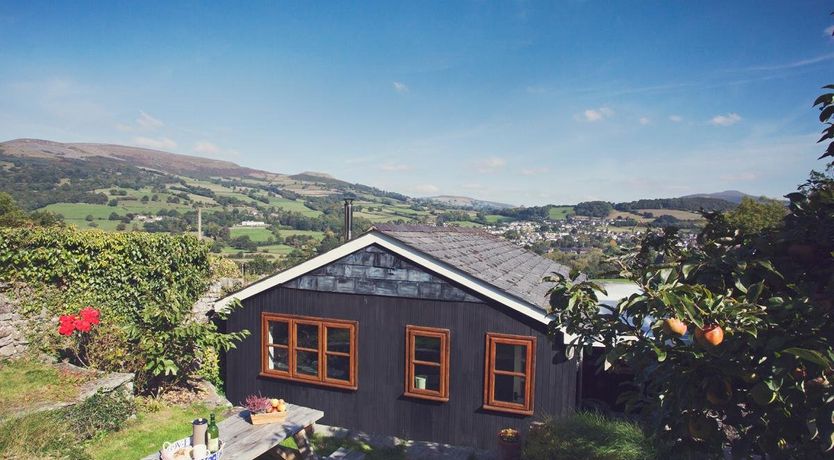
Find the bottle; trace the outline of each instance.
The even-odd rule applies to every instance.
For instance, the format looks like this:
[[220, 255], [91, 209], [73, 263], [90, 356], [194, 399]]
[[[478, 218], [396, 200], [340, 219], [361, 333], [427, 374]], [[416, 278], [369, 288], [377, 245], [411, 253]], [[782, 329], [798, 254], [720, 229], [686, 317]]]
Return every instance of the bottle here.
[[209, 422], [206, 433], [206, 444], [208, 448], [209, 452], [213, 453], [219, 451], [219, 429], [216, 423], [215, 413], [211, 413]]

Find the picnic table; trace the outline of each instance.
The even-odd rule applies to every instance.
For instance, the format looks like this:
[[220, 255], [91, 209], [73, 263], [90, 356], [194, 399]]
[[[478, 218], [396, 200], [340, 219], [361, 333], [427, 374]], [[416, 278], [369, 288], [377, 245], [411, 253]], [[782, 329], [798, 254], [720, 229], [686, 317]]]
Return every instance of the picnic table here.
[[[249, 421], [249, 415], [247, 410], [240, 408], [235, 408], [230, 416], [218, 423], [220, 434], [220, 440], [224, 443], [223, 452], [223, 459], [246, 460], [251, 460], [256, 458], [276, 446], [285, 439], [292, 436], [317, 422], [325, 415], [322, 411], [292, 404], [287, 404], [287, 418], [282, 422], [271, 423], [260, 425], [252, 425]], [[159, 460], [159, 455], [158, 451], [142, 459], [145, 460]]]

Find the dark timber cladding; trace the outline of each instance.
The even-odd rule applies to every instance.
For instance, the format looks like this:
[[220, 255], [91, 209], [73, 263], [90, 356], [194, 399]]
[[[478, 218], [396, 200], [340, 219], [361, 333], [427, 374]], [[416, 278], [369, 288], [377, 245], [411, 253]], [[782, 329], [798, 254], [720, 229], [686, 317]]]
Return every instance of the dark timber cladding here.
[[[248, 297], [242, 301], [244, 308], [233, 311], [225, 327], [230, 331], [248, 329], [252, 334], [226, 355], [224, 374], [228, 399], [239, 405], [249, 393], [278, 397], [293, 403], [322, 410], [325, 414], [322, 423], [410, 439], [491, 448], [495, 447], [497, 431], [508, 426], [523, 429], [536, 417], [565, 415], [573, 410], [576, 394], [577, 362], [564, 360], [564, 346], [546, 335], [544, 324], [455, 284], [386, 250], [371, 245], [318, 269]], [[261, 314], [265, 312], [343, 320], [356, 321], [358, 333], [358, 370], [356, 391], [261, 376]], [[516, 415], [484, 409], [485, 341], [488, 332], [536, 337], [533, 416]], [[449, 329], [449, 401], [434, 401], [405, 396], [406, 330], [407, 325]]]

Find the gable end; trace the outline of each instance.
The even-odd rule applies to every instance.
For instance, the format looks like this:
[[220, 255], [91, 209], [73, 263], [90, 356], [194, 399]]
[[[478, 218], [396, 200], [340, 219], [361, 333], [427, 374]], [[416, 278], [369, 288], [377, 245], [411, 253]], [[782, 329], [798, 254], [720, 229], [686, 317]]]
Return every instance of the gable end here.
[[283, 287], [315, 291], [384, 296], [450, 301], [481, 302], [479, 298], [394, 253], [376, 245], [371, 245], [282, 284]]

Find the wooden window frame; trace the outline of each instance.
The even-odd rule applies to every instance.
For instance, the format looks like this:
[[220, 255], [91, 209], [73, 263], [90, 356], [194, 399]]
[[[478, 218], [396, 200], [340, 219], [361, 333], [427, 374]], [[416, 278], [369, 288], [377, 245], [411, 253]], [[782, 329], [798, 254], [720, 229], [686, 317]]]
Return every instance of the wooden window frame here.
[[[346, 389], [354, 390], [358, 389], [358, 350], [357, 346], [358, 326], [358, 321], [343, 320], [294, 315], [289, 315], [264, 312], [261, 319], [261, 369], [260, 376]], [[328, 378], [326, 374], [328, 356], [348, 357], [350, 361], [349, 368], [349, 381]], [[348, 353], [332, 351], [328, 351], [327, 336], [327, 329], [347, 329], [349, 333], [350, 349]], [[314, 352], [318, 354], [318, 370], [317, 375], [299, 373], [296, 368], [296, 355], [298, 351]], [[314, 325], [318, 327], [317, 349], [298, 347], [297, 342], [297, 329], [299, 325]], [[269, 322], [282, 322], [288, 324], [288, 338], [287, 345], [269, 343]], [[273, 348], [280, 348], [288, 350], [288, 370], [269, 369], [269, 350]]]
[[[443, 402], [449, 401], [449, 373], [450, 351], [450, 331], [447, 329], [406, 325], [405, 387], [404, 396]], [[416, 365], [436, 366], [440, 368], [440, 390], [438, 391], [416, 388], [414, 384], [414, 369]], [[415, 359], [415, 344], [417, 336], [440, 338], [440, 363], [421, 361]]]
[[[536, 344], [536, 337], [495, 333], [486, 333], [484, 384], [484, 400], [483, 409], [522, 415], [532, 415], [534, 406], [535, 366]], [[525, 346], [527, 350], [526, 359], [526, 368], [524, 372], [518, 372], [495, 369], [495, 358], [496, 348], [498, 344]], [[524, 404], [514, 403], [496, 400], [494, 392], [495, 380], [495, 375], [507, 375], [525, 378], [525, 393]]]

